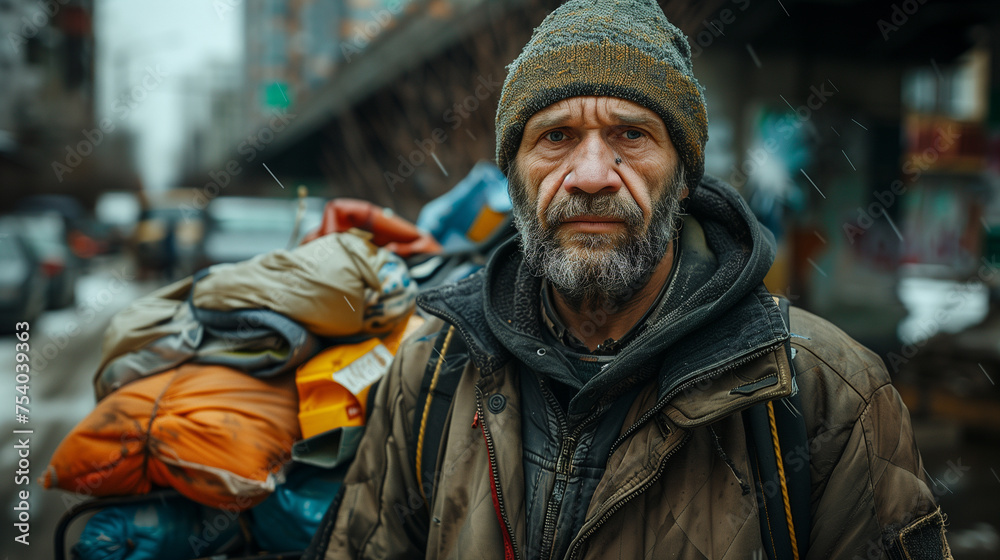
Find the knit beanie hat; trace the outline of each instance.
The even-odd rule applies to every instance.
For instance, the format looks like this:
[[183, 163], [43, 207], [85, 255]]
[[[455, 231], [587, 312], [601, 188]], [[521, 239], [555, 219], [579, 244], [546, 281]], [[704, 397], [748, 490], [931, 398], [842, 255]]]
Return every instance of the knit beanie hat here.
[[536, 112], [562, 99], [578, 96], [610, 96], [632, 101], [657, 113], [663, 119], [672, 142], [684, 166], [689, 187], [693, 189], [704, 174], [704, 146], [707, 140], [707, 118], [703, 89], [693, 76], [690, 47], [684, 34], [667, 20], [656, 0], [568, 0], [544, 19], [518, 57], [510, 64], [499, 102], [496, 120], [497, 142], [496, 152], [497, 164], [506, 176], [519, 147], [526, 122]]

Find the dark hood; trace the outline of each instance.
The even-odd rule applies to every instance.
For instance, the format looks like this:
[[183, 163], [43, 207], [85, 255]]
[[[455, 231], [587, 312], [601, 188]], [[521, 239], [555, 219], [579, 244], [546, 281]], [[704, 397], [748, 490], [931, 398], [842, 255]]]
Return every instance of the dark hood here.
[[[776, 255], [773, 235], [757, 221], [739, 194], [730, 185], [706, 175], [687, 203], [687, 213], [679, 242], [680, 255], [667, 292], [636, 338], [623, 349], [609, 366], [588, 382], [570, 402], [570, 413], [587, 412], [601, 397], [613, 397], [657, 374], [661, 398], [683, 385], [749, 355], [782, 343], [788, 337], [781, 315], [762, 282]], [[482, 270], [459, 282], [431, 290], [418, 297], [419, 306], [455, 325], [468, 345], [472, 361], [486, 375], [514, 357], [532, 369], [560, 380], [571, 379], [570, 366], [560, 352], [548, 351], [541, 334], [540, 301], [540, 278], [532, 276], [524, 265], [517, 236], [499, 247]]]

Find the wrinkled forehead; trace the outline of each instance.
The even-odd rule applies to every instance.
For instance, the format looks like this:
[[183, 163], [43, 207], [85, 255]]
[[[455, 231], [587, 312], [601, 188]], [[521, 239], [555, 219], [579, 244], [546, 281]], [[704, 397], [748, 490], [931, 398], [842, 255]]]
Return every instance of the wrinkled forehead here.
[[666, 129], [663, 119], [654, 111], [637, 103], [621, 98], [609, 96], [578, 96], [563, 99], [548, 105], [532, 115], [525, 124], [525, 132], [556, 126], [581, 125], [622, 125], [649, 126]]

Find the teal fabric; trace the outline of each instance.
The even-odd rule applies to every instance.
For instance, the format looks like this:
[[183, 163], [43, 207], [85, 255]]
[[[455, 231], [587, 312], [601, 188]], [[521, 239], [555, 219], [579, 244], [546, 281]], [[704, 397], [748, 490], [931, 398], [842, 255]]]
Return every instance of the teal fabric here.
[[190, 560], [230, 550], [242, 542], [240, 527], [235, 514], [206, 507], [181, 497], [171, 497], [145, 504], [109, 507], [98, 512], [89, 520], [72, 552], [74, 558], [80, 560]]
[[307, 548], [313, 536], [319, 528], [322, 518], [339, 491], [349, 465], [343, 465], [335, 469], [328, 469], [305, 465], [297, 465], [287, 476], [286, 482], [281, 485], [262, 503], [250, 510], [250, 530], [258, 547], [269, 552], [287, 552], [303, 550]]

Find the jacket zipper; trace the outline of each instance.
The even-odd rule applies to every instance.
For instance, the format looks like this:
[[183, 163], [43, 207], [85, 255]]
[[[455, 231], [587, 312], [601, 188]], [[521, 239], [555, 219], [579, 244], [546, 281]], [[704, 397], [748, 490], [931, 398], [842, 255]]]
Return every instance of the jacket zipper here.
[[785, 341], [781, 341], [729, 362], [718, 368], [697, 376], [677, 386], [671, 390], [614, 441], [609, 452], [609, 459], [619, 445], [623, 442], [663, 408], [672, 398], [689, 387], [694, 385], [703, 379], [709, 379], [730, 370], [734, 369], [775, 350], [784, 345]]
[[566, 421], [560, 405], [548, 389], [542, 379], [538, 378], [540, 388], [551, 409], [557, 418], [560, 441], [560, 448], [556, 466], [556, 476], [552, 492], [547, 501], [542, 536], [539, 548], [539, 554], [551, 559], [553, 553], [555, 529], [557, 522], [558, 514], [564, 494], [568, 476], [572, 469], [572, 458], [575, 453], [576, 438], [568, 435]]
[[617, 511], [630, 501], [656, 483], [662, 474], [668, 459], [678, 451], [690, 437], [689, 433], [685, 432], [682, 440], [662, 458], [657, 470], [651, 478], [627, 496], [617, 502], [607, 511], [602, 515], [594, 525], [583, 534], [578, 537], [570, 550], [568, 558], [576, 558], [579, 551], [585, 541], [599, 528]]
[[568, 432], [568, 427], [564, 413], [560, 405], [543, 379], [538, 378], [542, 392], [550, 407], [554, 412], [557, 418], [561, 440], [560, 449], [555, 471], [556, 476], [552, 492], [547, 503], [542, 538], [539, 549], [540, 554], [544, 554], [543, 558], [552, 558], [554, 553], [554, 540], [558, 514], [572, 470], [572, 461], [578, 445], [579, 438], [585, 428], [604, 411], [604, 407], [599, 407], [591, 414], [579, 422], [572, 432]]
[[477, 416], [487, 447], [490, 464], [490, 480], [494, 503], [499, 522], [504, 533], [504, 553], [505, 560], [516, 559], [520, 558], [514, 545], [513, 538], [513, 531], [508, 521], [500, 488], [494, 443], [486, 424], [485, 416], [483, 412], [483, 395], [478, 385], [476, 389], [477, 399]]

